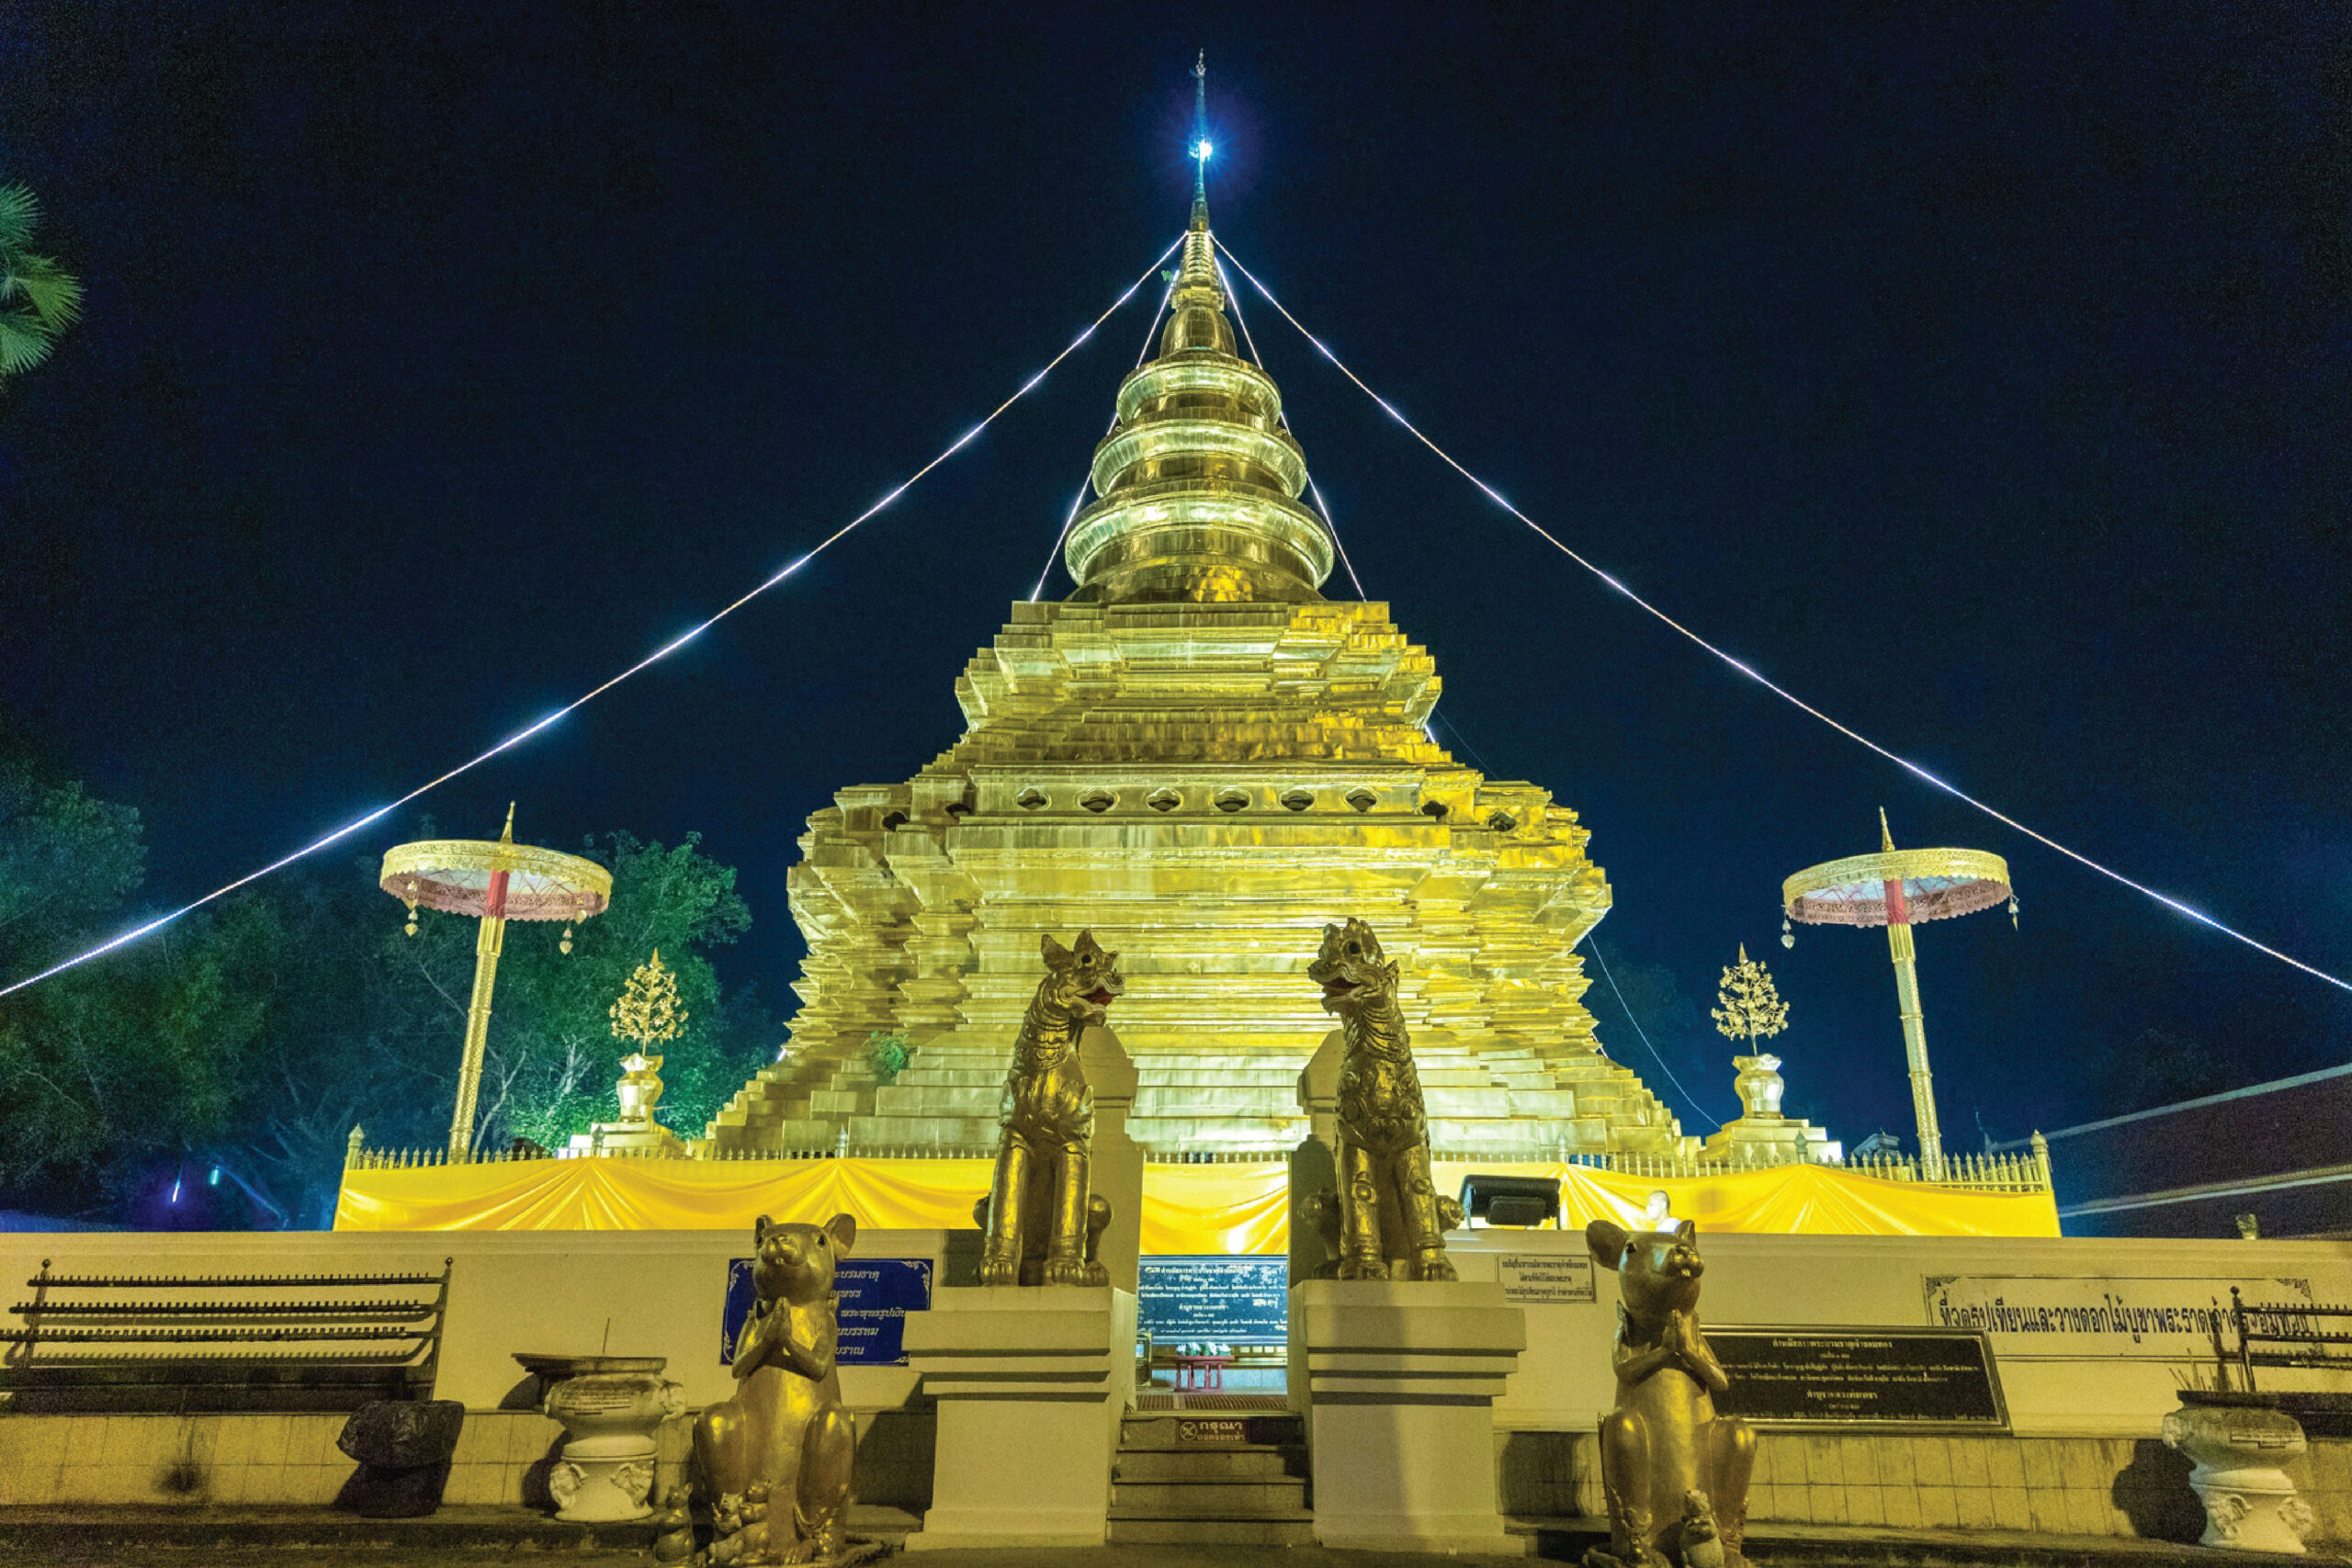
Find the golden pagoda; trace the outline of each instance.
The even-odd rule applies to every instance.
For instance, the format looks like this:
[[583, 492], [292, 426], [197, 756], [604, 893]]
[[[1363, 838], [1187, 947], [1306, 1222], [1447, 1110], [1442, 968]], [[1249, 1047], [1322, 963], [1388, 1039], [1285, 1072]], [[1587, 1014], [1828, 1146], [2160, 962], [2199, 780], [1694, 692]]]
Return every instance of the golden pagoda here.
[[[1325, 599], [1334, 545], [1323, 520], [1299, 502], [1307, 469], [1272, 378], [1238, 353], [1199, 187], [1158, 355], [1125, 378], [1091, 471], [1096, 499], [1069, 527], [1064, 558], [1078, 589], [1064, 602], [1023, 604], [956, 682], [966, 734], [910, 782], [846, 788], [809, 819], [789, 897], [808, 945], [787, 1054], [748, 1083], [708, 1127], [706, 1152], [992, 1145], [1006, 1055], [1035, 984], [1040, 935], [1087, 930], [1123, 956], [1128, 985], [1113, 1022], [1141, 1078], [1127, 1131], [1154, 1154], [1286, 1147], [1306, 1134], [1297, 1079], [1331, 1024], [1304, 971], [1326, 921], [1351, 916], [1372, 922], [1396, 960], [1436, 1147], [1471, 1152], [1695, 1154], [1662, 1102], [1598, 1046], [1577, 943], [1608, 911], [1611, 895], [1575, 814], [1532, 783], [1494, 781], [1455, 761], [1424, 728], [1442, 690], [1431, 658], [1391, 624], [1385, 604]], [[887, 1085], [866, 1065], [865, 1043], [877, 1032], [909, 1040], [912, 1062]]]

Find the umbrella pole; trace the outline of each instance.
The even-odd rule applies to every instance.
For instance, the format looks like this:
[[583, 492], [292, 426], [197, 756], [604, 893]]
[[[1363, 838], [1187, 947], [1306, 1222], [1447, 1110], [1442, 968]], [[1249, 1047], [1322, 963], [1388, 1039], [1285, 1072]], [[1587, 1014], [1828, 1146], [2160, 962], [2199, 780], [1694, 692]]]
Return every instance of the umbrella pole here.
[[1939, 1127], [1934, 1100], [1916, 966], [1916, 951], [1900, 880], [1888, 880], [1884, 885], [1888, 917], [1887, 931], [1897, 985], [1898, 1000], [1918, 1132], [1922, 1179], [1932, 1181], [1942, 1180], [1944, 1168]]
[[492, 872], [477, 942], [477, 965], [469, 1010], [466, 1038], [449, 1138], [449, 1159], [452, 1164], [466, 1163], [469, 1156], [498, 962], [502, 953], [509, 872], [503, 869]]

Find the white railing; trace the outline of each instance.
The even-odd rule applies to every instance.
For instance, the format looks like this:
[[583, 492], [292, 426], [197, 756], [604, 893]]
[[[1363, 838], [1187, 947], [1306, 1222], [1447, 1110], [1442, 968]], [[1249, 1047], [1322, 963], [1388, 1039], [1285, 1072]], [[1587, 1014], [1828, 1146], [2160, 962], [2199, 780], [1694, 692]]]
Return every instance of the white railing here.
[[[862, 1159], [993, 1159], [997, 1146], [935, 1144], [854, 1144], [843, 1135], [826, 1146], [804, 1148], [650, 1147], [548, 1150], [528, 1145], [505, 1150], [476, 1151], [454, 1162], [446, 1147], [375, 1149], [365, 1146], [363, 1130], [355, 1127], [347, 1146], [346, 1169], [396, 1169], [578, 1158], [665, 1159], [685, 1157], [727, 1162]], [[1649, 1179], [1702, 1179], [1808, 1162], [1795, 1148], [1748, 1153], [1737, 1161], [1622, 1151], [1601, 1154], [1526, 1145], [1432, 1149], [1433, 1162], [1457, 1164], [1556, 1163]], [[1875, 1179], [1995, 1192], [2044, 1192], [2051, 1188], [2047, 1144], [2036, 1134], [2027, 1154], [1963, 1154], [1945, 1156], [1940, 1172], [1930, 1177], [1914, 1156], [1872, 1155], [1821, 1163]], [[1282, 1163], [1290, 1158], [1296, 1144], [1225, 1146], [1146, 1153], [1147, 1163], [1164, 1166]]]
[[2001, 1192], [2033, 1192], [2050, 1190], [2047, 1147], [2037, 1135], [2031, 1155], [1951, 1155], [1944, 1157], [1940, 1172], [1929, 1175], [1915, 1156], [1878, 1155], [1849, 1156], [1838, 1162], [1810, 1162], [1793, 1148], [1729, 1160], [1629, 1152], [1566, 1155], [1566, 1163], [1623, 1174], [1661, 1179], [1711, 1177], [1801, 1163], [1821, 1163], [1874, 1179]]

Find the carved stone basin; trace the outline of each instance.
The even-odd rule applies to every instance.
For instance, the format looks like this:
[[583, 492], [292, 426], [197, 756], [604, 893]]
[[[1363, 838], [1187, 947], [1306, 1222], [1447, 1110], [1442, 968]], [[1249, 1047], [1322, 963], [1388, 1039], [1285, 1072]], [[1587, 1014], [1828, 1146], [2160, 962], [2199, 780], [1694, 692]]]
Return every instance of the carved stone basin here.
[[2205, 1506], [2208, 1520], [2203, 1545], [2301, 1555], [2315, 1517], [2309, 1505], [2299, 1497], [2281, 1464], [2306, 1451], [2306, 1439], [2297, 1422], [2260, 1394], [2182, 1390], [2179, 1407], [2165, 1416], [2163, 1441], [2195, 1462], [2189, 1483]]
[[567, 1440], [549, 1476], [549, 1488], [559, 1506], [558, 1517], [568, 1521], [604, 1522], [641, 1518], [650, 1516], [659, 1425], [685, 1409], [681, 1384], [662, 1379], [666, 1357], [570, 1356], [516, 1353], [514, 1359], [547, 1384], [542, 1410], [564, 1427]]

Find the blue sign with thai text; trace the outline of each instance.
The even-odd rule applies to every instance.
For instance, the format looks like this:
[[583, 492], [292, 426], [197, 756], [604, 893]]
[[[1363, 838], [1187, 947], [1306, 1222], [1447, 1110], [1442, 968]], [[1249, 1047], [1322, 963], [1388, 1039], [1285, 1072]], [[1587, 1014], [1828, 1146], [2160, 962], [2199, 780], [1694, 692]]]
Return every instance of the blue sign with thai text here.
[[[840, 1299], [837, 1361], [843, 1366], [891, 1366], [907, 1364], [903, 1346], [904, 1317], [908, 1312], [929, 1310], [933, 1264], [930, 1258], [842, 1258], [836, 1264], [835, 1287]], [[730, 1259], [723, 1316], [720, 1365], [731, 1365], [738, 1338], [756, 1300], [752, 1258]]]
[[1287, 1258], [1212, 1255], [1204, 1256], [1147, 1256], [1140, 1259], [1138, 1325], [1159, 1346], [1206, 1343], [1232, 1345], [1282, 1345], [1287, 1342]]

